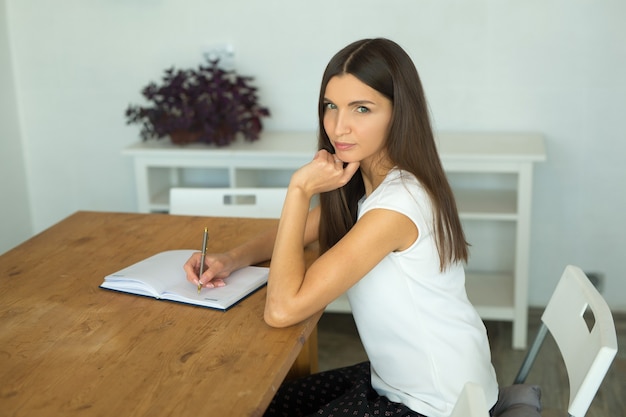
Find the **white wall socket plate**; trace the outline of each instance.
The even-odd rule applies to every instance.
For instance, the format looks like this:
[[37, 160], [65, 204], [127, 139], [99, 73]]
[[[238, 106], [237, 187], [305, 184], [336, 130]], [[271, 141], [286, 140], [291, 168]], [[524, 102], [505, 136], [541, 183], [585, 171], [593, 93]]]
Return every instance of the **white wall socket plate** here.
[[203, 57], [209, 62], [214, 60], [219, 59], [219, 66], [226, 70], [234, 70], [235, 66], [235, 61], [234, 48], [232, 44], [226, 43], [215, 43], [206, 45], [203, 52]]

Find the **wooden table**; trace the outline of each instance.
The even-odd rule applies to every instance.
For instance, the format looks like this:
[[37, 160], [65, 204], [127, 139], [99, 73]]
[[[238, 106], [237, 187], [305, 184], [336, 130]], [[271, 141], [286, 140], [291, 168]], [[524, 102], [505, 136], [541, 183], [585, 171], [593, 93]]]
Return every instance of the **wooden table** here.
[[146, 214], [78, 212], [8, 252], [0, 257], [0, 414], [4, 416], [73, 415], [106, 416], [260, 416], [294, 363], [293, 374], [307, 373], [317, 368], [316, 325], [321, 313], [302, 323], [285, 329], [273, 329], [263, 322], [263, 311], [266, 292], [265, 287], [226, 312], [109, 291], [98, 288], [105, 275], [163, 250], [199, 247], [203, 228], [208, 225], [211, 235], [208, 251], [221, 251], [263, 230], [275, 220], [211, 218]]

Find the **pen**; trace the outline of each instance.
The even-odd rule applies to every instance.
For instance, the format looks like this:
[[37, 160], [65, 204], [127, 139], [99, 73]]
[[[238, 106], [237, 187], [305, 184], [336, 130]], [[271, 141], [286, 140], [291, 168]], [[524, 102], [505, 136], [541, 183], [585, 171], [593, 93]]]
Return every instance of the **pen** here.
[[205, 259], [207, 247], [208, 233], [207, 227], [205, 227], [204, 230], [202, 248], [201, 260], [200, 265], [198, 278], [199, 278], [198, 286], [197, 288], [198, 294], [200, 294], [202, 287], [200, 280], [204, 270]]

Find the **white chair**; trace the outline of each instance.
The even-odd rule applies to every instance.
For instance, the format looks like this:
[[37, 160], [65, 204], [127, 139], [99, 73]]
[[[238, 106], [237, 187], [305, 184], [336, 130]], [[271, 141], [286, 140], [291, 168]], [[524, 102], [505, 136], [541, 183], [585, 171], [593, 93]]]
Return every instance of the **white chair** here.
[[533, 415], [531, 414], [517, 414], [507, 410], [524, 405], [537, 406], [539, 401], [540, 392], [530, 393], [524, 387], [536, 388], [524, 384], [547, 332], [551, 333], [563, 358], [569, 379], [569, 395], [568, 414], [574, 417], [584, 417], [617, 352], [617, 341], [613, 317], [606, 302], [580, 268], [571, 265], [566, 267], [562, 276], [541, 318], [542, 324], [512, 386], [501, 389], [500, 396], [494, 412], [495, 416]]
[[479, 384], [472, 382], [467, 382], [464, 387], [449, 417], [489, 417], [489, 410], [487, 407], [485, 400], [484, 392], [482, 388]]
[[176, 187], [170, 189], [170, 214], [181, 215], [200, 215], [220, 217], [276, 218], [280, 217], [286, 193], [286, 188], [180, 188]]

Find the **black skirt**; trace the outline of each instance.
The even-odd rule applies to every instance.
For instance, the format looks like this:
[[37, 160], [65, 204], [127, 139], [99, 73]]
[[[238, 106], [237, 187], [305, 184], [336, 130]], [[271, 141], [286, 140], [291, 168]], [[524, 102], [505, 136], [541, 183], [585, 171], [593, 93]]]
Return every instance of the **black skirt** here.
[[392, 402], [384, 396], [380, 396], [371, 386], [370, 363], [364, 362], [359, 364], [339, 369], [322, 372], [307, 377], [286, 382], [282, 384], [268, 408], [264, 417], [294, 417], [317, 416], [335, 417], [350, 416], [367, 417], [376, 416], [413, 417], [425, 417], [401, 403]]

